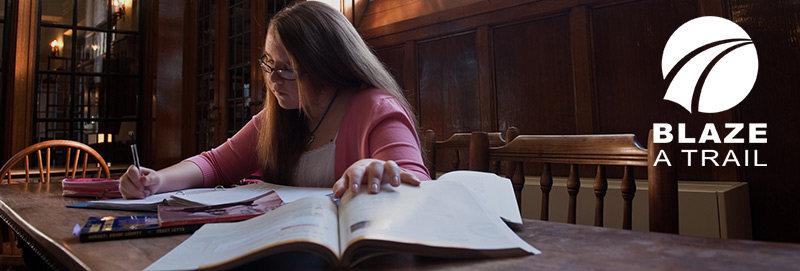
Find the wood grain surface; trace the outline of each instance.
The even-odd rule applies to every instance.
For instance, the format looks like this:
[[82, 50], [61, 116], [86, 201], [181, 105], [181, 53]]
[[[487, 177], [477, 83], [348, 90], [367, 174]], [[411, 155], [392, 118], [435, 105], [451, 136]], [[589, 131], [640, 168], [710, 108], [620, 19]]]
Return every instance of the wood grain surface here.
[[[621, 269], [726, 270], [798, 270], [797, 260], [800, 256], [800, 245], [795, 244], [688, 237], [669, 234], [650, 233], [531, 220], [526, 219], [523, 227], [517, 232], [523, 239], [542, 251], [542, 255], [503, 259], [488, 259], [460, 260], [420, 257], [404, 254], [392, 254], [372, 258], [356, 266], [354, 269], [447, 270], [581, 269], [617, 270]], [[71, 231], [76, 224], [83, 224], [89, 216], [145, 214], [136, 212], [68, 208], [64, 205], [85, 201], [81, 199], [62, 197], [60, 182], [5, 185], [0, 190], [0, 215], [29, 244], [56, 269], [77, 270], [141, 270], [165, 254], [190, 235], [182, 235], [86, 243], [80, 243]], [[286, 253], [263, 259], [243, 267], [245, 269], [272, 269], [297, 268], [328, 269], [324, 262], [311, 256], [297, 253]]]

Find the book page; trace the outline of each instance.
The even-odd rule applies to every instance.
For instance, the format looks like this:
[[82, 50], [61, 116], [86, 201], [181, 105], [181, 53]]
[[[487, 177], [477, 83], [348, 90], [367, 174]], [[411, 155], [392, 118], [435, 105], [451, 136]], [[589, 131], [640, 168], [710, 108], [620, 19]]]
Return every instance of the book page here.
[[176, 193], [172, 194], [172, 198], [201, 205], [215, 205], [231, 203], [252, 199], [263, 195], [273, 190], [265, 183], [254, 183], [252, 184], [238, 186], [231, 188], [211, 188], [214, 190], [208, 193]]
[[275, 191], [278, 195], [285, 203], [289, 203], [305, 197], [312, 196], [327, 195], [332, 194], [332, 188], [308, 187], [304, 187], [290, 186], [280, 185], [269, 183], [263, 183], [262, 185], [266, 187]]
[[530, 253], [536, 254], [541, 253], [525, 242], [505, 225], [495, 212], [484, 207], [484, 203], [467, 188], [458, 182], [436, 181], [425, 181], [418, 187], [405, 185], [395, 188], [385, 184], [379, 194], [367, 194], [364, 189], [357, 197], [348, 192], [340, 201], [340, 239], [342, 250], [359, 240], [380, 240], [423, 245], [428, 246], [482, 250], [494, 250], [519, 248]]
[[299, 242], [307, 242], [316, 243], [329, 248], [331, 252], [338, 256], [339, 252], [338, 244], [337, 207], [329, 197], [320, 196], [304, 198], [278, 208], [258, 217], [239, 222], [206, 224], [185, 241], [148, 267], [145, 270], [190, 270], [202, 268], [224, 267], [229, 268], [245, 263], [252, 258], [264, 256], [258, 253], [283, 244]]
[[196, 188], [194, 189], [189, 189], [183, 190], [179, 192], [169, 192], [156, 194], [146, 197], [142, 199], [122, 199], [100, 200], [96, 200], [87, 202], [88, 207], [89, 206], [153, 206], [161, 204], [164, 200], [168, 200], [177, 193], [182, 193], [188, 195], [202, 194], [203, 193], [212, 192], [215, 190], [212, 188]]
[[460, 182], [469, 189], [473, 191], [489, 209], [495, 210], [501, 218], [511, 223], [522, 224], [522, 219], [512, 184], [510, 179], [504, 178], [491, 173], [475, 171], [463, 171], [451, 171], [439, 177], [438, 181]]

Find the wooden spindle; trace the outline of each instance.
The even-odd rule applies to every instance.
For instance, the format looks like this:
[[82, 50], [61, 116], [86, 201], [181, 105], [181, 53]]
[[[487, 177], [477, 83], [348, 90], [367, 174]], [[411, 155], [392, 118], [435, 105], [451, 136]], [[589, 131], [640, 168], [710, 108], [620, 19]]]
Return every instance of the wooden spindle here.
[[576, 224], [577, 195], [579, 191], [580, 187], [580, 183], [578, 169], [579, 168], [577, 164], [570, 164], [570, 172], [567, 181], [567, 189], [569, 196], [568, 223]]
[[51, 165], [51, 148], [47, 148], [46, 161], [47, 161], [46, 170], [46, 182], [50, 183]]
[[624, 166], [624, 172], [621, 187], [622, 196], [624, 201], [623, 218], [623, 229], [632, 229], [632, 201], [635, 195], [636, 187], [633, 170], [632, 166]]
[[540, 218], [541, 220], [548, 221], [549, 219], [549, 194], [552, 188], [553, 181], [551, 171], [551, 164], [545, 162], [543, 169], [540, 181], [540, 187], [542, 191], [542, 200]]
[[42, 155], [41, 150], [37, 150], [38, 157], [39, 171], [40, 177], [39, 182], [43, 182], [45, 181], [44, 174], [44, 168], [42, 159]]
[[[27, 154], [25, 157], [25, 169], [26, 183], [29, 183], [30, 181], [30, 176], [29, 178], [30, 173], [29, 164], [30, 164], [29, 160], [29, 156]], [[9, 178], [9, 184], [11, 183]]]
[[69, 178], [70, 168], [71, 149], [72, 148], [67, 148], [67, 151], [65, 165], [65, 174], [64, 178]]
[[603, 227], [604, 215], [604, 197], [606, 194], [608, 186], [604, 165], [597, 165], [597, 171], [594, 183], [594, 191], [596, 196], [595, 213], [595, 220], [594, 225], [599, 227]]
[[72, 174], [71, 178], [73, 178], [74, 180], [76, 172], [81, 150], [80, 149], [76, 149], [75, 159], [74, 160], [72, 168]]
[[[491, 160], [491, 172], [492, 172], [499, 175], [501, 174], [501, 161], [497, 160], [493, 160], [492, 162]], [[507, 171], [506, 173], [507, 175], [514, 171]]]
[[88, 160], [88, 152], [84, 154], [84, 160], [82, 172], [82, 178], [86, 178], [86, 172]]
[[451, 162], [451, 165], [454, 170], [458, 170], [460, 169], [460, 165], [461, 159], [460, 160], [461, 155], [460, 151], [457, 149], [455, 149], [453, 158]]
[[517, 204], [520, 211], [522, 207], [521, 200], [522, 194], [522, 190], [524, 187], [525, 179], [524, 175], [522, 162], [513, 162], [510, 169], [512, 171], [508, 173], [509, 178], [512, 182], [512, 186], [514, 190]]

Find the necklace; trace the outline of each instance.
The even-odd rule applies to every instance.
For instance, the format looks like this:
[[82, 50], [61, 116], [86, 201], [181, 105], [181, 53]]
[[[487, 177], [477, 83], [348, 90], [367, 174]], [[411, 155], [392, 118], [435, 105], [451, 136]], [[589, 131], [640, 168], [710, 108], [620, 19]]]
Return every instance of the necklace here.
[[317, 131], [321, 124], [324, 120], [333, 103], [338, 95], [339, 91], [339, 89], [337, 89], [333, 97], [329, 103], [321, 118], [313, 130], [310, 131], [310, 138], [307, 144], [309, 145], [313, 142], [315, 138], [314, 135], [316, 131]]

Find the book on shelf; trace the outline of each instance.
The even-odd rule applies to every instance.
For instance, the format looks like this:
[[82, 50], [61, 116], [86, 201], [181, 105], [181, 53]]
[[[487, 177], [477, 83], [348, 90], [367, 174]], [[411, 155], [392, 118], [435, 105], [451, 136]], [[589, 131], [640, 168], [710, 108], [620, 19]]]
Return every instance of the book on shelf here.
[[180, 234], [190, 234], [198, 229], [203, 225], [188, 225], [168, 227], [163, 227], [159, 226], [157, 215], [146, 215], [144, 216], [119, 216], [89, 217], [86, 224], [80, 230], [78, 234], [80, 242], [88, 242], [125, 239], [171, 235]]
[[[426, 256], [456, 258], [487, 258], [520, 256], [541, 253], [517, 236], [500, 218], [499, 211], [486, 202], [486, 197], [480, 196], [467, 187], [467, 181], [441, 180], [424, 182], [418, 187], [403, 184], [398, 187], [383, 185], [379, 194], [369, 194], [363, 186], [357, 197], [347, 191], [337, 205], [328, 197], [322, 196], [306, 197], [282, 206], [263, 215], [239, 222], [206, 224], [181, 244], [149, 266], [145, 270], [203, 270], [232, 269], [267, 256], [290, 251], [301, 251], [320, 256], [335, 267], [348, 267], [372, 256], [389, 253], [407, 253]], [[469, 178], [480, 175], [461, 172], [456, 178]]]
[[210, 223], [215, 222], [227, 222], [245, 220], [268, 212], [285, 204], [274, 190], [264, 195], [259, 196], [255, 198], [237, 202], [222, 204], [203, 206], [158, 206], [158, 220], [161, 227]]

